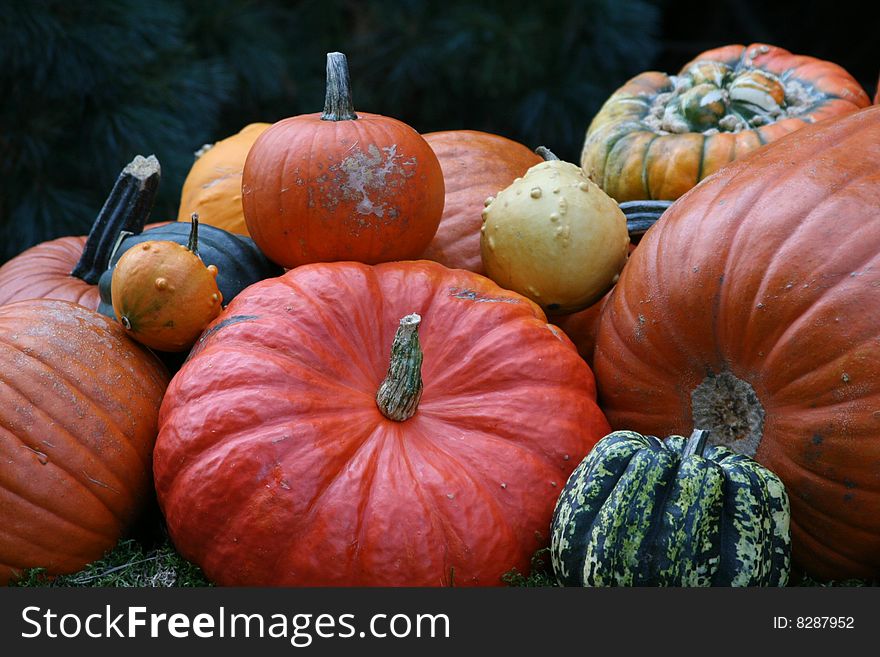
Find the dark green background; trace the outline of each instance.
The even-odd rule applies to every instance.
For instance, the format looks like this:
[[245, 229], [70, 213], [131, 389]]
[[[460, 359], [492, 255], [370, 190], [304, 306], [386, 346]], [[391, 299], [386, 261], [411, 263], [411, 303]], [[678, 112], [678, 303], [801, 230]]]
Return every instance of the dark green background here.
[[513, 0], [477, 2], [408, 0], [303, 0], [299, 2], [230, 0], [97, 0], [92, 2], [3, 0], [0, 8], [0, 263], [39, 241], [63, 235], [86, 233], [120, 169], [136, 154], [156, 154], [164, 169], [154, 220], [175, 218], [182, 182], [200, 145], [229, 136], [251, 121], [270, 121], [322, 109], [326, 52], [338, 50], [348, 55], [356, 109], [394, 116], [422, 132], [447, 129], [481, 129], [506, 136], [532, 147], [545, 144], [564, 159], [577, 161], [586, 125], [608, 95], [632, 76], [648, 68], [672, 72], [703, 50], [730, 43], [766, 42], [844, 65], [873, 96], [880, 67], [875, 26], [856, 3], [774, 3], [726, 0], [704, 3], [667, 0]]

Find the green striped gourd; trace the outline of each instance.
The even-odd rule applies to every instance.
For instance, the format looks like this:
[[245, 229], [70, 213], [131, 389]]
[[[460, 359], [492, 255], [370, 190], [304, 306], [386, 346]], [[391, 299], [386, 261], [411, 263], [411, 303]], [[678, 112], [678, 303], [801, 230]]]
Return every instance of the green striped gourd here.
[[675, 435], [662, 440], [629, 431], [616, 431], [603, 438], [572, 473], [557, 503], [551, 527], [551, 560], [558, 583], [565, 586], [785, 586], [790, 570], [789, 499], [780, 478], [750, 458], [721, 446], [706, 446], [707, 431], [695, 431], [690, 439]]

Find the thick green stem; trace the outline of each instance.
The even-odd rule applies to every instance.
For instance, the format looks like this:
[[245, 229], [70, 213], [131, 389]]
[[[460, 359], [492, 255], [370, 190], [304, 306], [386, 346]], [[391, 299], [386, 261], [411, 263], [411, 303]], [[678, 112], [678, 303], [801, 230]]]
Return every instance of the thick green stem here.
[[354, 111], [347, 60], [344, 54], [339, 52], [333, 52], [327, 54], [325, 107], [320, 119], [331, 121], [356, 120], [358, 116]]
[[402, 422], [413, 416], [416, 412], [423, 388], [421, 369], [423, 356], [418, 337], [418, 328], [421, 321], [420, 315], [414, 313], [406, 316], [401, 319], [392, 344], [389, 367], [386, 377], [380, 386], [376, 396], [376, 403], [383, 415], [389, 419]]
[[698, 429], [694, 429], [686, 444], [682, 454], [682, 459], [692, 456], [702, 456], [704, 450], [710, 433], [708, 430]]
[[97, 284], [101, 275], [108, 267], [111, 255], [121, 231], [126, 231], [137, 234], [142, 232], [153, 206], [161, 174], [161, 168], [155, 156], [145, 157], [138, 155], [120, 173], [105, 203], [92, 226], [81, 257], [70, 274], [90, 284]]

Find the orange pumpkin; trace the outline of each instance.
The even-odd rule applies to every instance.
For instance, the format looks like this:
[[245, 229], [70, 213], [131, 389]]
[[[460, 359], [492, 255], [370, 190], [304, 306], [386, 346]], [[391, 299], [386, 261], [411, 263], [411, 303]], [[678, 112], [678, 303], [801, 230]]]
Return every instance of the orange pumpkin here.
[[480, 250], [480, 229], [483, 223], [481, 215], [486, 199], [508, 186], [518, 177], [523, 176], [530, 167], [542, 161], [540, 156], [520, 143], [495, 134], [471, 130], [451, 130], [424, 134], [423, 136], [436, 154], [443, 172], [445, 187], [445, 204], [439, 228], [422, 257], [439, 262], [451, 268], [460, 268], [479, 273], [484, 273]]
[[236, 134], [219, 141], [199, 153], [183, 184], [177, 221], [188, 222], [194, 212], [200, 215], [202, 222], [238, 234], [249, 235], [242, 210], [241, 193], [242, 172], [247, 155], [254, 142], [271, 124], [267, 123], [251, 123]]
[[642, 199], [676, 199], [700, 181], [733, 160], [806, 125], [868, 106], [871, 100], [856, 80], [839, 65], [764, 44], [733, 45], [706, 51], [684, 66], [676, 77], [658, 72], [645, 72], [628, 81], [608, 99], [588, 127], [580, 163], [594, 181], [618, 201]]
[[792, 557], [801, 568], [822, 579], [880, 576], [880, 250], [880, 221], [876, 220], [880, 195], [880, 106], [873, 107], [804, 128], [730, 165], [674, 203], [634, 250], [601, 314], [594, 363], [602, 404], [613, 426], [662, 436], [704, 426], [712, 432], [710, 439], [752, 456], [782, 478], [791, 499]]
[[287, 268], [318, 261], [354, 260], [367, 263], [416, 258], [425, 250], [437, 230], [444, 206], [444, 185], [441, 167], [431, 147], [413, 128], [395, 119], [379, 115], [353, 112], [346, 60], [341, 53], [329, 53], [327, 67], [327, 96], [324, 113], [299, 115], [279, 121], [260, 135], [246, 158], [242, 180], [242, 202], [248, 232], [268, 258]]
[[18, 577], [24, 569], [42, 567], [51, 575], [74, 572], [100, 557], [124, 536], [153, 498], [151, 456], [156, 435], [159, 406], [169, 378], [166, 370], [153, 354], [128, 338], [119, 323], [67, 300], [33, 299], [0, 305], [0, 524], [0, 586]]
[[428, 261], [383, 263], [374, 267], [352, 262], [309, 264], [253, 285], [240, 293], [205, 332], [164, 397], [154, 461], [156, 488], [174, 544], [215, 582], [223, 585], [449, 586], [502, 584], [501, 576], [514, 567], [525, 572], [535, 550], [547, 545], [553, 506], [570, 472], [609, 427], [595, 401], [592, 373], [563, 334], [550, 325], [537, 305], [481, 276]]

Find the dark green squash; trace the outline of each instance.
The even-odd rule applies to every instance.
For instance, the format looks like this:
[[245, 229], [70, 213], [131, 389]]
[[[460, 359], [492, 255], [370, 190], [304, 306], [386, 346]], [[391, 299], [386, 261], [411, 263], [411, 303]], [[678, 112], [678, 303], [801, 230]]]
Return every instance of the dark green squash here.
[[777, 476], [750, 458], [721, 446], [705, 446], [707, 431], [695, 431], [690, 439], [674, 435], [663, 440], [629, 431], [616, 431], [603, 438], [572, 473], [557, 503], [551, 527], [551, 559], [556, 578], [563, 586], [785, 586], [790, 571], [789, 499], [783, 485]]
[[[223, 298], [224, 307], [244, 288], [258, 281], [283, 274], [282, 268], [268, 260], [251, 238], [202, 223], [199, 227], [199, 254], [206, 265], [215, 265], [218, 270], [217, 283]], [[122, 234], [118, 239], [118, 244], [110, 258], [108, 269], [102, 275], [99, 282], [101, 301], [97, 311], [114, 318], [111, 291], [112, 271], [124, 252], [136, 245], [153, 240], [173, 241], [185, 246], [190, 238], [191, 225], [187, 222], [173, 222], [145, 230], [138, 234]]]

